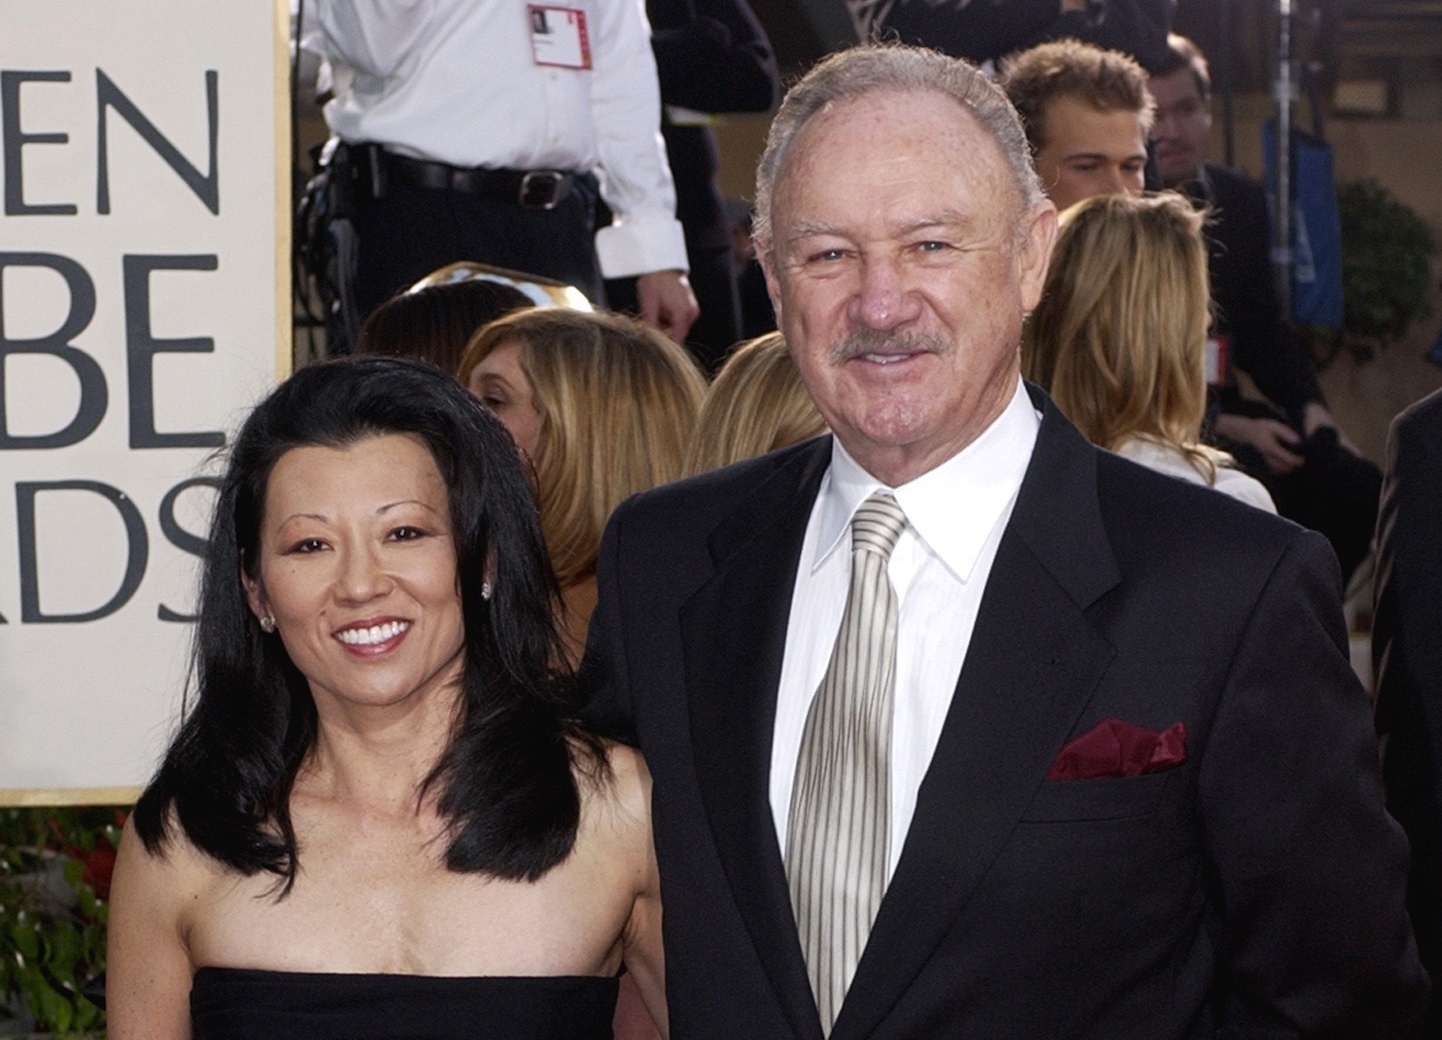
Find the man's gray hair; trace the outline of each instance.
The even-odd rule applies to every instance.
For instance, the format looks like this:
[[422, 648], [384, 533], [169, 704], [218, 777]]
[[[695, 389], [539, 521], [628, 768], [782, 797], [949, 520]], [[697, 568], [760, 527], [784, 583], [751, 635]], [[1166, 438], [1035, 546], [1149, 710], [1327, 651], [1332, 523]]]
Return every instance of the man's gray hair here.
[[976, 66], [929, 49], [893, 44], [866, 44], [832, 54], [817, 64], [788, 91], [770, 127], [766, 147], [758, 165], [754, 235], [767, 249], [771, 248], [771, 210], [776, 179], [794, 139], [810, 119], [829, 106], [874, 93], [931, 91], [953, 98], [996, 141], [1010, 169], [1025, 210], [1045, 199], [1020, 119], [1001, 89]]

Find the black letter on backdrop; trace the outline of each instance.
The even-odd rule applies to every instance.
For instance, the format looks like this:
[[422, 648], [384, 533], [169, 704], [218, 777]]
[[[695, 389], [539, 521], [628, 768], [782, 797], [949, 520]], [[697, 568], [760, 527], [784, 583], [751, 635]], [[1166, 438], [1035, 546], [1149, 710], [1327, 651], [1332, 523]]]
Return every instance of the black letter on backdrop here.
[[125, 303], [129, 400], [129, 443], [131, 448], [198, 447], [218, 447], [224, 445], [224, 434], [219, 431], [202, 431], [183, 433], [160, 433], [155, 430], [154, 413], [153, 364], [156, 353], [210, 353], [215, 349], [212, 338], [156, 339], [151, 336], [149, 276], [155, 270], [188, 270], [215, 271], [219, 260], [213, 255], [174, 256], [127, 255], [123, 257], [123, 282]]
[[[194, 535], [182, 528], [175, 517], [175, 502], [184, 492], [194, 487], [207, 486], [219, 491], [222, 483], [219, 479], [211, 477], [197, 477], [183, 481], [168, 492], [160, 504], [159, 519], [162, 532], [171, 544], [192, 555], [203, 558], [208, 546], [207, 539]], [[197, 615], [184, 615], [160, 604], [157, 615], [160, 620], [171, 622], [189, 622], [197, 620]]]
[[21, 149], [25, 144], [66, 144], [69, 136], [62, 132], [24, 134], [20, 124], [20, 85], [26, 81], [69, 82], [72, 76], [66, 71], [38, 72], [0, 71], [0, 125], [3, 131], [0, 147], [3, 151], [4, 211], [7, 216], [22, 215], [76, 215], [77, 207], [72, 204], [26, 204], [23, 197]]
[[[0, 450], [61, 448], [81, 442], [96, 429], [106, 413], [108, 393], [102, 368], [90, 355], [72, 345], [70, 341], [87, 327], [96, 312], [96, 295], [94, 283], [80, 264], [65, 256], [43, 253], [0, 253]], [[71, 366], [80, 382], [80, 403], [74, 419], [58, 433], [29, 436], [10, 436], [6, 419], [6, 391], [5, 368], [8, 356], [21, 353], [41, 353], [53, 355]], [[71, 302], [70, 310], [62, 326], [51, 335], [37, 339], [9, 339], [5, 332], [4, 272], [7, 266], [48, 267], [62, 276], [67, 284]]]
[[[16, 482], [17, 527], [19, 538], [21, 582], [21, 623], [75, 623], [90, 622], [115, 613], [134, 595], [142, 580], [148, 560], [148, 539], [143, 519], [133, 502], [121, 491], [105, 483], [83, 480], [45, 482]], [[83, 613], [46, 615], [41, 610], [37, 550], [35, 498], [42, 491], [85, 491], [99, 494], [115, 505], [125, 525], [128, 545], [126, 569], [120, 587], [110, 600], [97, 609]]]
[[218, 170], [218, 73], [212, 69], [205, 73], [209, 135], [209, 172], [203, 176], [106, 75], [97, 67], [98, 153], [97, 209], [100, 214], [109, 214], [111, 210], [108, 176], [108, 110], [113, 107], [183, 180], [213, 214], [219, 215]]

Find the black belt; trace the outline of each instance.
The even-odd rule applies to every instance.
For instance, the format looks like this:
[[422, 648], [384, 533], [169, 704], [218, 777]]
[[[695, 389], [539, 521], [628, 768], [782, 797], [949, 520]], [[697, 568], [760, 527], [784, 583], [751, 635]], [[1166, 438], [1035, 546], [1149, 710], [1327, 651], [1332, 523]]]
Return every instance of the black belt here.
[[360, 186], [369, 188], [373, 197], [382, 197], [387, 187], [402, 187], [449, 191], [515, 203], [523, 209], [541, 211], [554, 209], [573, 190], [576, 174], [554, 170], [520, 170], [504, 168], [458, 167], [443, 163], [415, 159], [390, 152], [373, 145], [354, 147]]

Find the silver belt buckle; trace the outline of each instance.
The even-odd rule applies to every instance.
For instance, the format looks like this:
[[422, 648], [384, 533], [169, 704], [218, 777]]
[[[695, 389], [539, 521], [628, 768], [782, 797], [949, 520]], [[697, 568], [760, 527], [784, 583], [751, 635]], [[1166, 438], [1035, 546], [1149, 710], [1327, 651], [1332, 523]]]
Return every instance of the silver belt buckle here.
[[528, 171], [523, 174], [519, 191], [518, 203], [523, 209], [546, 211], [554, 209], [560, 201], [566, 175], [557, 171]]

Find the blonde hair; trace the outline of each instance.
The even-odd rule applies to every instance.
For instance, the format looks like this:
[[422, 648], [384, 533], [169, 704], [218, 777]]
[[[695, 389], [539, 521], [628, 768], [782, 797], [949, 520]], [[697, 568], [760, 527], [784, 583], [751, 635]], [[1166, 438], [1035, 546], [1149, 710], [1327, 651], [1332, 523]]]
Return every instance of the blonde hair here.
[[772, 451], [825, 432], [826, 425], [809, 395], [780, 332], [771, 332], [739, 345], [731, 353], [708, 390], [687, 453], [686, 472], [699, 473]]
[[660, 333], [624, 316], [559, 309], [527, 310], [503, 317], [479, 330], [467, 346], [456, 376], [464, 383], [476, 365], [504, 342], [520, 343], [520, 366], [529, 382], [540, 419], [535, 474], [536, 492], [543, 531], [557, 577], [564, 588], [593, 575], [603, 528], [613, 509], [628, 495], [683, 476], [683, 456], [705, 391], [704, 378], [687, 353]]
[[1112, 451], [1134, 436], [1157, 440], [1180, 451], [1212, 483], [1217, 462], [1226, 458], [1197, 444], [1206, 407], [1205, 348], [1209, 301], [1207, 250], [1202, 233], [1203, 215], [1185, 198], [1169, 191], [1147, 196], [1107, 195], [1088, 198], [1065, 211], [1041, 300], [1023, 335], [1023, 374], [1043, 387], [1089, 440]]

